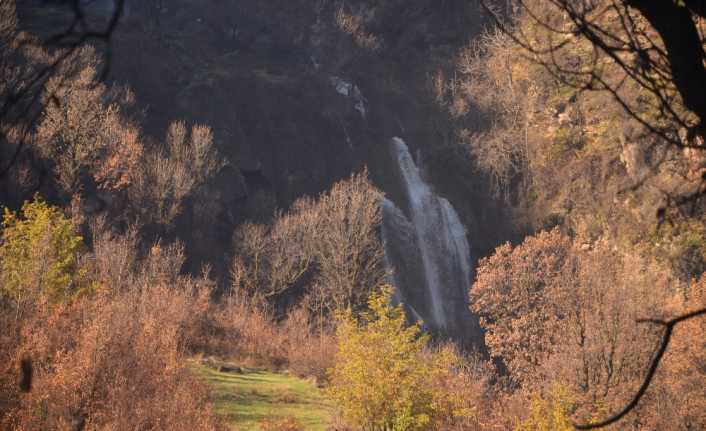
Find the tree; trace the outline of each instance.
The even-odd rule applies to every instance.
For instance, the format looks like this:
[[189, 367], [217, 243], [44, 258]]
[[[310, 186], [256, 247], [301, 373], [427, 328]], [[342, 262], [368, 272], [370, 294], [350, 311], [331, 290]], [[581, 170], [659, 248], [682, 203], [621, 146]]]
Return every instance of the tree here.
[[634, 122], [645, 135], [635, 142], [644, 154], [663, 152], [653, 162], [652, 170], [634, 181], [631, 187], [636, 188], [658, 172], [660, 167], [680, 159], [672, 174], [679, 177], [678, 187], [670, 187], [656, 213], [661, 222], [668, 216], [697, 215], [703, 211], [702, 197], [706, 195], [706, 154], [706, 92], [701, 84], [706, 78], [706, 39], [703, 28], [706, 17], [706, 8], [701, 0], [651, 2], [640, 0], [603, 1], [531, 0], [518, 0], [508, 4], [507, 14], [501, 14], [491, 2], [482, 2], [501, 31], [516, 43], [523, 58], [543, 68], [557, 84], [572, 93], [572, 98], [583, 97], [589, 93], [607, 93], [630, 118], [626, 125]]
[[50, 206], [36, 196], [33, 202], [25, 202], [19, 215], [6, 209], [3, 218], [3, 228], [0, 246], [0, 276], [2, 293], [16, 303], [18, 317], [25, 302], [46, 298], [50, 302], [59, 302], [69, 299], [82, 291], [79, 282], [78, 258], [84, 249], [82, 237], [75, 234], [71, 221], [64, 216], [58, 208]]
[[[650, 426], [655, 429], [665, 428], [670, 424], [679, 424], [686, 429], [706, 429], [706, 367], [706, 350], [703, 345], [706, 338], [706, 319], [702, 317], [683, 321], [681, 325], [674, 329], [673, 338], [665, 355], [661, 369], [657, 372], [655, 384], [670, 396], [665, 400], [658, 400], [661, 411], [661, 421], [653, 421]], [[671, 316], [682, 316], [706, 306], [706, 275], [702, 275], [700, 279], [691, 283], [682, 291], [668, 302], [665, 311]]]
[[133, 206], [132, 210], [139, 222], [157, 224], [167, 227], [172, 226], [176, 218], [183, 213], [187, 198], [195, 196], [199, 189], [215, 176], [224, 163], [213, 142], [213, 135], [210, 127], [203, 125], [193, 125], [189, 131], [183, 122], [173, 122], [168, 129], [164, 148], [160, 148], [146, 153], [145, 157], [141, 158], [133, 181], [128, 188], [128, 195]]
[[313, 294], [318, 305], [329, 312], [349, 308], [358, 309], [364, 306], [371, 286], [377, 286], [385, 277], [384, 252], [378, 233], [381, 217], [379, 205], [380, 193], [367, 178], [367, 171], [333, 185], [331, 190], [320, 195], [318, 199], [302, 198], [296, 201], [287, 213], [278, 213], [270, 226], [245, 223], [237, 230], [234, 238], [236, 253], [232, 269], [232, 277], [237, 286], [256, 296], [274, 301], [295, 286], [305, 283], [308, 292]]
[[[679, 350], [690, 357], [690, 361], [700, 360], [700, 356], [686, 346], [683, 341], [704, 335], [700, 322], [687, 322], [684, 317], [666, 320], [644, 318], [648, 316], [674, 315], [676, 310], [686, 316], [699, 306], [699, 288], [680, 285], [663, 263], [640, 255], [634, 249], [629, 253], [622, 252], [605, 240], [598, 241], [587, 248], [579, 246], [568, 237], [556, 230], [530, 237], [516, 247], [500, 246], [494, 255], [480, 263], [477, 280], [471, 291], [475, 311], [480, 315], [491, 354], [503, 360], [508, 367], [512, 378], [527, 390], [550, 397], [553, 383], [561, 384], [576, 401], [574, 417], [601, 418], [625, 405], [633, 405], [618, 420], [634, 408], [634, 413], [625, 419], [637, 424], [653, 424], [648, 428], [663, 429], [667, 424], [687, 427], [700, 421], [697, 404], [684, 401], [702, 397], [701, 386], [691, 384], [692, 379], [704, 379], [696, 367], [688, 367], [677, 359]], [[675, 353], [667, 354], [663, 374], [654, 372], [668, 344], [672, 329], [678, 322], [691, 329], [692, 333], [674, 332], [686, 340], [674, 340]], [[646, 382], [654, 377], [661, 389], [646, 393]], [[681, 407], [678, 414], [666, 409], [665, 405]], [[684, 306], [684, 296], [691, 299], [690, 306]], [[594, 421], [586, 427], [598, 426], [604, 422]], [[644, 396], [643, 404], [636, 407], [636, 401]], [[674, 304], [671, 308], [664, 309], [664, 304]]]
[[[61, 68], [61, 73], [47, 82], [45, 94], [45, 110], [37, 129], [36, 144], [42, 154], [55, 162], [55, 170], [60, 184], [65, 192], [71, 193], [80, 188], [84, 176], [89, 177], [101, 188], [109, 190], [124, 189], [135, 180], [143, 150], [138, 128], [123, 115], [123, 106], [132, 104], [132, 94], [127, 90], [116, 87], [110, 88], [97, 81], [99, 61], [92, 49], [84, 48], [74, 56], [72, 64]], [[53, 96], [62, 103], [49, 103]]]
[[365, 172], [353, 175], [347, 180], [336, 183], [329, 192], [321, 196], [317, 204], [317, 219], [311, 240], [319, 270], [315, 282], [318, 297], [328, 299], [328, 306], [331, 310], [356, 309], [364, 305], [367, 299], [370, 286], [377, 286], [383, 282], [386, 272], [384, 262], [384, 250], [380, 241], [378, 232], [382, 219], [380, 206], [381, 192], [372, 185]]
[[[3, 146], [15, 140], [9, 160], [0, 167], [0, 179], [3, 179], [18, 161], [28, 141], [28, 137], [42, 115], [46, 105], [40, 101], [45, 89], [45, 84], [60, 73], [62, 68], [74, 60], [77, 52], [91, 42], [96, 46], [103, 46], [106, 59], [100, 74], [101, 80], [106, 77], [110, 67], [111, 39], [125, 8], [126, 0], [115, 0], [113, 9], [104, 27], [98, 28], [90, 24], [84, 9], [84, 2], [78, 1], [67, 2], [71, 13], [71, 18], [64, 29], [55, 33], [42, 42], [19, 31], [16, 25], [15, 0], [0, 0], [0, 46], [2, 53], [0, 57], [0, 72], [3, 78], [0, 87], [0, 123], [19, 126], [19, 130], [13, 140], [7, 135], [7, 131], [0, 127], [0, 142]], [[50, 94], [45, 98], [55, 103], [60, 101], [56, 94]], [[47, 48], [57, 48], [50, 56], [47, 52]]]
[[[480, 133], [471, 134], [470, 130], [463, 130], [460, 137], [468, 143], [476, 165], [489, 176], [491, 190], [507, 199], [512, 185], [518, 175], [525, 175], [525, 186], [533, 174], [530, 162], [534, 153], [531, 125], [534, 121], [535, 108], [540, 102], [539, 84], [532, 79], [531, 72], [517, 64], [518, 50], [510, 38], [496, 30], [490, 30], [462, 51], [457, 62], [458, 88], [453, 88], [450, 104], [453, 115], [457, 117], [470, 113], [470, 105], [479, 109], [472, 110], [490, 120], [488, 129]], [[442, 92], [439, 99], [445, 99]]]
[[541, 232], [535, 237], [528, 237], [521, 246], [513, 248], [509, 243], [498, 247], [493, 255], [480, 261], [477, 271], [477, 278], [470, 292], [473, 311], [480, 316], [480, 324], [487, 330], [485, 340], [492, 356], [501, 358], [507, 366], [514, 380], [520, 383], [529, 384], [541, 379], [537, 372], [539, 367], [546, 359], [551, 350], [561, 313], [558, 302], [562, 300], [566, 286], [577, 271], [577, 263], [571, 254], [571, 243], [557, 228], [549, 232]]
[[[659, 135], [678, 145], [703, 146], [703, 125], [706, 120], [706, 92], [699, 83], [706, 79], [704, 40], [700, 25], [706, 16], [706, 8], [701, 0], [650, 2], [638, 0], [611, 1], [519, 0], [512, 3], [511, 21], [520, 15], [526, 16], [533, 27], [507, 25], [488, 3], [483, 3], [499, 25], [536, 60], [560, 80], [582, 91], [608, 91], [639, 121]], [[626, 78], [635, 83], [654, 101], [661, 114], [668, 118], [668, 124], [648, 118], [638, 105], [642, 102], [624, 94], [622, 90]], [[701, 144], [690, 140], [681, 142], [675, 133], [674, 126], [688, 129], [690, 139], [700, 135]], [[578, 49], [584, 52], [584, 61], [575, 62]], [[615, 80], [610, 69], [621, 71], [622, 79]]]
[[576, 402], [568, 390], [560, 385], [555, 384], [546, 398], [539, 395], [535, 394], [531, 403], [529, 415], [526, 419], [519, 424], [515, 431], [570, 431], [574, 430], [571, 420], [571, 414], [576, 407]]
[[344, 417], [351, 425], [372, 431], [437, 430], [440, 422], [445, 416], [450, 414], [448, 394], [436, 389], [435, 383], [447, 377], [456, 358], [447, 352], [435, 353], [424, 351], [429, 337], [422, 334], [418, 325], [407, 326], [403, 306], [390, 306], [392, 290], [391, 286], [383, 286], [381, 290], [371, 295], [368, 304], [370, 311], [361, 313], [359, 322], [350, 310], [342, 313], [336, 333], [339, 347], [334, 368], [330, 371], [331, 385], [329, 392], [340, 408]]
[[314, 233], [311, 207], [306, 207], [308, 201], [301, 200], [294, 204], [291, 213], [277, 213], [271, 226], [246, 223], [237, 228], [234, 238], [236, 253], [233, 263], [231, 274], [236, 292], [243, 290], [248, 296], [276, 303], [280, 296], [298, 283], [312, 270], [314, 257], [310, 242]]

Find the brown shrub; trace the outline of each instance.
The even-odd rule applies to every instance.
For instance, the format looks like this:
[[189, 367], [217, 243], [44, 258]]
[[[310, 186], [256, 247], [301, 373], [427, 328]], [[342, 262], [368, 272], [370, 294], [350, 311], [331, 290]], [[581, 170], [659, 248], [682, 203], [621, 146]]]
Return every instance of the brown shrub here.
[[261, 306], [251, 301], [235, 301], [232, 297], [212, 306], [198, 336], [192, 350], [203, 353], [228, 357], [241, 364], [279, 370], [287, 369], [301, 377], [313, 377], [322, 382], [326, 376], [326, 371], [332, 364], [335, 351], [335, 344], [330, 328], [322, 326], [315, 328], [305, 307], [299, 306], [289, 313], [286, 319], [279, 322]]
[[[702, 317], [687, 321], [675, 327], [669, 347], [663, 359], [647, 401], [641, 411], [649, 413], [644, 415], [647, 428], [654, 429], [706, 429], [706, 350], [704, 345], [706, 338], [706, 319]], [[664, 310], [667, 317], [682, 315], [706, 306], [706, 275], [702, 275], [701, 279], [692, 283], [667, 303]]]
[[[96, 292], [61, 304], [38, 303], [20, 320], [12, 317], [3, 301], [2, 323], [11, 330], [0, 338], [3, 365], [0, 369], [0, 429], [218, 429], [220, 425], [210, 406], [206, 388], [185, 369], [184, 353], [194, 349], [203, 333], [204, 321], [210, 306], [211, 283], [206, 278], [194, 279], [179, 274], [184, 259], [181, 245], [154, 246], [143, 260], [135, 259], [134, 237], [111, 235], [104, 227], [94, 229], [94, 252], [85, 259], [89, 279], [97, 285]], [[18, 373], [14, 365], [28, 357], [32, 367], [32, 383], [30, 392], [20, 396], [16, 381]]]
[[213, 429], [219, 427], [205, 390], [184, 367], [181, 344], [186, 343], [194, 304], [198, 297], [186, 289], [175, 289], [158, 285], [150, 288], [122, 293], [106, 292], [91, 298], [84, 298], [69, 305], [40, 310], [23, 324], [15, 361], [20, 353], [31, 358], [34, 371], [32, 391], [21, 398], [2, 420], [9, 429], [53, 429], [84, 424], [86, 429]]
[[261, 366], [276, 370], [282, 369], [286, 363], [285, 338], [270, 315], [258, 307], [249, 305], [233, 303], [229, 305], [222, 305], [213, 310], [210, 332], [212, 336], [205, 343], [202, 350], [232, 358], [237, 362], [246, 365]]
[[436, 390], [444, 394], [448, 405], [437, 407], [441, 409], [445, 408], [447, 413], [439, 428], [448, 431], [474, 430], [481, 431], [495, 428], [491, 424], [496, 422], [496, 395], [492, 390], [491, 382], [495, 377], [495, 372], [491, 364], [476, 353], [462, 354], [453, 343], [449, 342], [436, 348], [429, 348], [430, 351], [437, 350], [449, 350], [453, 356], [459, 358], [459, 362], [450, 373], [445, 374], [435, 382]]
[[567, 282], [566, 278], [573, 276], [575, 260], [571, 254], [571, 241], [556, 229], [550, 232], [543, 232], [534, 237], [528, 237], [522, 245], [514, 248], [508, 243], [497, 248], [494, 255], [481, 261], [477, 270], [477, 279], [471, 290], [471, 299], [474, 311], [479, 314], [481, 323], [486, 330], [485, 341], [492, 355], [503, 359], [514, 379], [522, 383], [532, 379], [542, 379], [537, 374], [537, 368], [545, 359], [551, 347], [554, 333], [560, 314], [555, 301]]
[[326, 381], [327, 376], [327, 370], [333, 367], [336, 350], [336, 344], [332, 328], [324, 321], [313, 318], [304, 303], [289, 311], [287, 318], [281, 325], [281, 330], [284, 334], [286, 341], [285, 347], [289, 370], [301, 377], [315, 377], [319, 383]]

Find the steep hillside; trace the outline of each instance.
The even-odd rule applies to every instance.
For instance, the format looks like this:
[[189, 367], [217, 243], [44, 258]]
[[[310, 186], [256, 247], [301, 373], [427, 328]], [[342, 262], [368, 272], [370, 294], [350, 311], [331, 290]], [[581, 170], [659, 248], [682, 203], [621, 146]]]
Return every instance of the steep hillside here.
[[[418, 149], [434, 185], [453, 202], [470, 231], [471, 245], [476, 258], [509, 235], [501, 205], [488, 194], [485, 182], [472, 174], [467, 153], [459, 147], [448, 125], [449, 115], [436, 103], [431, 79], [435, 74], [452, 71], [457, 51], [480, 31], [482, 19], [478, 4], [464, 1], [357, 2], [273, 1], [264, 2], [174, 1], [160, 10], [148, 7], [152, 2], [128, 3], [129, 11], [113, 38], [110, 78], [134, 91], [138, 110], [144, 110], [142, 130], [159, 146], [171, 121], [180, 120], [212, 126], [215, 144], [230, 163], [215, 180], [218, 214], [215, 227], [206, 240], [190, 240], [192, 267], [197, 268], [204, 260], [219, 265], [234, 226], [246, 219], [261, 220], [270, 216], [275, 208], [287, 207], [296, 197], [322, 192], [335, 181], [367, 166], [379, 187], [397, 201], [402, 199], [390, 171], [389, 138], [403, 136], [415, 154]], [[30, 2], [20, 11], [22, 25], [41, 34], [59, 26], [63, 14], [42, 2]], [[193, 221], [188, 215], [180, 219], [178, 231], [187, 232]]]

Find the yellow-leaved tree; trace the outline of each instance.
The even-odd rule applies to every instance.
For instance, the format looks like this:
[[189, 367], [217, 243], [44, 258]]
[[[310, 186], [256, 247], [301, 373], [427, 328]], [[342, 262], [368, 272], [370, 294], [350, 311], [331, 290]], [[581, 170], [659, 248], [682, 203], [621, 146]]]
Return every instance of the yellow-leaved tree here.
[[0, 293], [14, 301], [19, 315], [22, 305], [29, 301], [43, 298], [51, 302], [57, 302], [67, 299], [80, 291], [77, 281], [79, 277], [78, 265], [79, 255], [85, 249], [82, 237], [76, 234], [70, 220], [66, 218], [60, 210], [36, 197], [32, 202], [25, 202], [19, 215], [5, 208], [2, 224], [2, 235], [0, 241]]
[[574, 398], [566, 387], [560, 384], [554, 384], [546, 395], [535, 394], [531, 404], [528, 417], [516, 427], [516, 431], [571, 431], [575, 429], [571, 422], [571, 414], [576, 408], [576, 403]]
[[402, 306], [390, 306], [392, 287], [384, 286], [380, 291], [371, 295], [368, 304], [370, 311], [362, 312], [358, 320], [350, 311], [341, 314], [337, 330], [338, 350], [334, 367], [330, 372], [331, 381], [330, 394], [337, 404], [346, 422], [353, 426], [372, 431], [402, 431], [438, 429], [439, 424], [456, 416], [469, 415], [449, 393], [441, 389], [437, 383], [448, 378], [459, 358], [448, 350], [432, 351], [426, 348], [429, 336], [421, 333], [419, 325], [408, 326]]

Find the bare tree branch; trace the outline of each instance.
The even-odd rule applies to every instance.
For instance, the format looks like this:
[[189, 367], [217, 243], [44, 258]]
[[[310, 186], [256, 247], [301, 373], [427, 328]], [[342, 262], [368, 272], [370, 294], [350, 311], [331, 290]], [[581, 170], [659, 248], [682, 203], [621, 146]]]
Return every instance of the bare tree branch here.
[[[685, 128], [690, 136], [703, 135], [706, 122], [706, 95], [701, 84], [706, 78], [706, 69], [702, 63], [706, 57], [699, 32], [691, 16], [702, 15], [704, 7], [701, 0], [687, 1], [687, 8], [670, 1], [652, 3], [638, 0], [610, 1], [604, 9], [594, 2], [586, 1], [548, 0], [549, 4], [572, 25], [559, 26], [537, 12], [524, 0], [515, 0], [516, 7], [553, 40], [553, 35], [559, 36], [559, 43], [549, 40], [539, 43], [526, 35], [523, 29], [513, 27], [512, 18], [504, 18], [485, 0], [480, 3], [496, 26], [529, 54], [530, 59], [543, 67], [556, 79], [564, 85], [576, 88], [579, 92], [596, 90], [609, 92], [628, 114], [635, 119], [651, 133], [676, 147], [704, 149], [704, 145], [692, 139], [681, 140], [677, 129]], [[620, 92], [625, 79], [613, 84], [604, 78], [601, 62], [597, 61], [598, 51], [606, 56], [632, 80], [654, 97], [662, 114], [670, 123], [665, 126], [647, 118], [635, 109], [636, 101], [628, 100]], [[563, 57], [562, 50], [573, 42], [578, 35], [593, 45], [595, 52], [590, 67], [575, 68], [562, 66], [556, 57]], [[650, 24], [665, 46], [658, 46], [652, 35], [634, 20], [635, 13], [640, 13]], [[600, 18], [609, 13], [617, 17], [618, 29], [607, 28]], [[690, 113], [679, 112], [675, 107], [675, 97], [678, 93], [684, 106]], [[680, 25], [685, 26], [685, 33], [680, 30]], [[634, 60], [625, 55], [633, 55]]]
[[617, 422], [635, 408], [650, 386], [661, 361], [669, 345], [674, 327], [680, 323], [688, 320], [706, 315], [706, 308], [702, 308], [669, 320], [653, 319], [641, 319], [637, 321], [640, 323], [650, 323], [664, 327], [664, 330], [660, 344], [651, 361], [646, 375], [639, 389], [631, 400], [625, 406], [622, 410], [610, 417], [602, 421], [588, 424], [574, 424], [574, 427], [580, 430], [602, 428]]
[[[125, 8], [125, 0], [115, 0], [113, 10], [105, 27], [101, 29], [92, 29], [87, 22], [87, 17], [81, 0], [71, 0], [70, 5], [73, 14], [73, 18], [65, 30], [57, 33], [40, 44], [45, 47], [57, 47], [63, 51], [51, 62], [25, 78], [26, 83], [17, 89], [9, 87], [7, 94], [0, 94], [0, 98], [4, 99], [0, 105], [0, 123], [7, 121], [13, 110], [26, 100], [26, 105], [14, 116], [16, 120], [24, 121], [23, 132], [11, 157], [5, 166], [0, 166], [0, 180], [4, 178], [17, 161], [26, 144], [28, 133], [41, 116], [44, 109], [43, 105], [36, 114], [30, 115], [32, 108], [43, 93], [44, 85], [78, 49], [87, 43], [96, 41], [105, 44], [103, 68], [100, 75], [100, 80], [106, 79], [110, 69], [112, 58], [111, 39]], [[0, 129], [0, 142], [7, 142], [8, 138], [4, 130]], [[48, 95], [47, 100], [58, 102], [55, 91]], [[31, 42], [26, 40], [19, 43], [20, 48]]]

